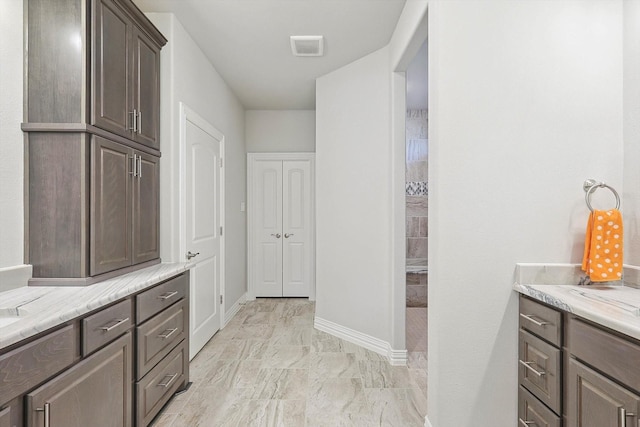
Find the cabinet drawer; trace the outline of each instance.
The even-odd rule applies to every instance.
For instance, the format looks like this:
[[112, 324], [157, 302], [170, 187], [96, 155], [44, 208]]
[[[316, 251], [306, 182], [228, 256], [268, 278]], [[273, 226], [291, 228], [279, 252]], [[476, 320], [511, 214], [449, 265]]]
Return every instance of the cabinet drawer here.
[[559, 415], [561, 407], [561, 354], [560, 350], [525, 331], [520, 330], [519, 349], [519, 383]]
[[187, 350], [185, 344], [185, 340], [171, 352], [168, 356], [148, 373], [143, 380], [138, 382], [136, 386], [137, 390], [137, 426], [142, 427], [147, 425], [153, 419], [184, 381], [184, 361], [187, 357]]
[[180, 303], [174, 305], [146, 322], [141, 326], [137, 328], [137, 347], [138, 351], [137, 364], [137, 379], [139, 380], [169, 352], [174, 346], [185, 338], [185, 325], [187, 325], [187, 301], [183, 299]]
[[520, 427], [527, 426], [550, 427], [561, 427], [561, 419], [544, 405], [535, 397], [520, 385], [519, 389], [518, 420]]
[[11, 427], [11, 408], [6, 408], [1, 410], [0, 411], [0, 427]]
[[20, 395], [71, 365], [79, 358], [79, 335], [77, 322], [53, 332], [0, 356], [0, 402], [7, 402]]
[[182, 274], [146, 291], [136, 296], [137, 323], [140, 324], [154, 315], [178, 301], [186, 296], [188, 284], [188, 275]]
[[87, 355], [110, 342], [128, 330], [133, 325], [132, 316], [132, 301], [128, 299], [100, 311], [82, 320], [82, 344], [83, 356]]
[[561, 342], [562, 323], [562, 315], [559, 311], [521, 296], [520, 299], [520, 310], [519, 323], [520, 327], [559, 347]]
[[635, 390], [640, 392], [640, 345], [575, 318], [569, 318], [567, 343], [570, 353], [587, 364], [596, 367], [600, 371], [608, 375]]

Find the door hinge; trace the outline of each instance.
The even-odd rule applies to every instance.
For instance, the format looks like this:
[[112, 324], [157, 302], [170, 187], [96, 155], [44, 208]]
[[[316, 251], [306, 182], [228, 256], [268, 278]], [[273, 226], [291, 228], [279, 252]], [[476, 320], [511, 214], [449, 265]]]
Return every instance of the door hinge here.
[[221, 225], [220, 230], [220, 236], [224, 235], [223, 234], [223, 228]]
[[220, 166], [222, 169], [223, 165], [223, 158], [220, 158]]
[[220, 304], [223, 304], [223, 295], [220, 295]]

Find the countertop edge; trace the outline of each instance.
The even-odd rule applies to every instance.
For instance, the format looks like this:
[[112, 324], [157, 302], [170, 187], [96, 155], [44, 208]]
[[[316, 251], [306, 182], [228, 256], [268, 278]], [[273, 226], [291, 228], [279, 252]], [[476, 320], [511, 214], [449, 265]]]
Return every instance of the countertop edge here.
[[48, 286], [44, 287], [30, 286], [19, 288], [0, 293], [0, 306], [20, 307], [30, 312], [22, 319], [4, 327], [0, 327], [0, 353], [8, 347], [85, 315], [100, 308], [144, 290], [189, 270], [193, 267], [193, 263], [161, 263], [99, 283], [82, 287], [56, 287]]
[[629, 315], [615, 315], [601, 308], [598, 303], [592, 303], [588, 301], [569, 301], [561, 296], [554, 295], [559, 288], [565, 289], [576, 288], [576, 285], [534, 285], [514, 283], [513, 288], [516, 292], [547, 304], [560, 310], [564, 311], [628, 336], [640, 341], [640, 318]]

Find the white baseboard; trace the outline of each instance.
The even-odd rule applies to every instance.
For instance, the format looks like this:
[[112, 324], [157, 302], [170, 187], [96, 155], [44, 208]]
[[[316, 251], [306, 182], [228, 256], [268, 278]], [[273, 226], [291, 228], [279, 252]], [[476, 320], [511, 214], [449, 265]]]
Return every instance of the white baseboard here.
[[386, 357], [392, 366], [405, 366], [407, 361], [407, 350], [394, 350], [388, 342], [379, 339], [321, 318], [315, 316], [314, 323], [314, 327], [319, 330], [330, 334], [342, 339], [370, 350]]
[[230, 320], [238, 313], [242, 306], [247, 300], [247, 295], [245, 292], [233, 305], [230, 309], [225, 312], [224, 321], [224, 325], [222, 325], [222, 328], [227, 325]]
[[27, 265], [19, 265], [8, 267], [0, 268], [0, 292], [27, 286], [29, 280], [32, 276], [32, 265], [25, 264]]
[[425, 416], [425, 427], [433, 427], [428, 418], [428, 416]]

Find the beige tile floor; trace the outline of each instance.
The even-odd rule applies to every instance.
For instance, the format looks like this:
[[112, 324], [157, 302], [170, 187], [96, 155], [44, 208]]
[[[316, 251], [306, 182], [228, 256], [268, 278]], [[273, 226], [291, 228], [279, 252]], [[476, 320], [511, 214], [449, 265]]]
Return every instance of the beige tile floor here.
[[246, 304], [224, 329], [218, 332], [192, 361], [190, 366], [192, 386], [188, 391], [174, 398], [154, 422], [153, 427], [276, 426], [306, 427], [319, 426], [397, 426], [402, 427], [423, 426], [426, 409], [426, 358], [416, 353], [410, 353], [408, 367], [393, 367], [380, 355], [313, 328], [314, 304], [305, 299], [259, 299]]

